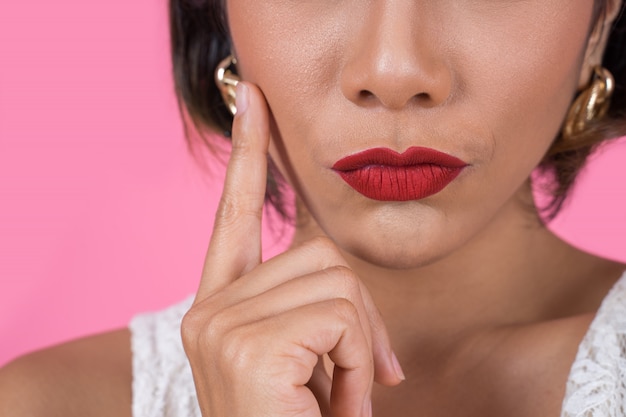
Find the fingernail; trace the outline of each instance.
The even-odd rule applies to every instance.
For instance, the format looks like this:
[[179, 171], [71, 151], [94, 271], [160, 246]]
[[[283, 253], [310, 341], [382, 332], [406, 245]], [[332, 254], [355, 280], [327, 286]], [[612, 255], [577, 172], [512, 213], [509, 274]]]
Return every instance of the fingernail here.
[[392, 353], [392, 361], [395, 372], [398, 378], [404, 381], [406, 378], [397, 357], [393, 351]]
[[247, 110], [249, 103], [249, 90], [247, 86], [241, 82], [239, 82], [236, 87], [236, 102], [237, 114], [243, 114]]

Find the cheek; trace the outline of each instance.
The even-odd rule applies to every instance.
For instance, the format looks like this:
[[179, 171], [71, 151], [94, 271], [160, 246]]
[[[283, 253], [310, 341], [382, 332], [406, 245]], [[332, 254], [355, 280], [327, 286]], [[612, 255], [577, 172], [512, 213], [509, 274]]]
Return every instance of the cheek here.
[[314, 98], [322, 87], [332, 84], [335, 70], [340, 65], [334, 58], [335, 53], [341, 49], [340, 41], [341, 37], [341, 14], [331, 7], [314, 7], [314, 2], [299, 4], [281, 1], [234, 1], [229, 3], [230, 28], [239, 61], [238, 69], [243, 78], [257, 84], [264, 91], [271, 107], [289, 107], [297, 109], [299, 103], [305, 103]]
[[[329, 121], [321, 115], [322, 111], [336, 104], [340, 97], [332, 104], [328, 100], [330, 91], [337, 92], [333, 87], [337, 84], [339, 75], [341, 51], [344, 47], [345, 11], [327, 1], [323, 2], [324, 7], [316, 6], [315, 2], [291, 3], [282, 0], [272, 1], [251, 1], [231, 1], [228, 8], [230, 29], [238, 61], [238, 71], [243, 79], [257, 84], [264, 93], [273, 117], [270, 154], [281, 172], [293, 186], [297, 188], [298, 176], [312, 179], [318, 177], [318, 172], [312, 172], [310, 160], [316, 149], [323, 148], [318, 137], [311, 139], [323, 119]], [[297, 174], [290, 164], [283, 161], [297, 164]]]
[[[521, 19], [501, 13], [501, 21], [476, 28], [467, 27], [460, 30], [454, 44], [457, 68], [462, 68], [457, 74], [460, 80], [458, 103], [470, 126], [474, 126], [490, 143], [490, 153], [480, 162], [484, 186], [513, 189], [527, 178], [530, 171], [536, 167], [558, 134], [576, 89], [592, 12], [592, 0], [575, 0], [568, 2], [545, 0], [542, 13], [535, 12], [532, 19]], [[523, 11], [516, 8], [516, 14]]]
[[[576, 89], [585, 48], [587, 32], [592, 14], [592, 0], [553, 1], [545, 0], [541, 13], [527, 13], [534, 18], [522, 19], [501, 15], [501, 21], [485, 26], [480, 30], [465, 29], [458, 32], [466, 35], [457, 39], [458, 54], [465, 64], [458, 64], [465, 69], [460, 72], [464, 85], [463, 94], [473, 103], [476, 119], [488, 121], [496, 138], [502, 137], [521, 136], [518, 142], [527, 145], [530, 139], [545, 147], [556, 136]], [[515, 14], [523, 12], [517, 8]]]

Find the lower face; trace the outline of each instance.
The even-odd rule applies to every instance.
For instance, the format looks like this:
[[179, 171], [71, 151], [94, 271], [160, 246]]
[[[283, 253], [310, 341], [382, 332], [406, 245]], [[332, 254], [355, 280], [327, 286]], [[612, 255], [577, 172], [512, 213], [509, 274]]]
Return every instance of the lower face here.
[[[507, 206], [556, 137], [577, 86], [593, 9], [593, 0], [443, 0], [439, 1], [291, 0], [240, 0], [227, 2], [229, 23], [241, 78], [258, 85], [266, 96], [273, 119], [271, 154], [321, 229], [348, 253], [379, 266], [407, 268], [420, 266], [447, 255], [471, 240]], [[351, 186], [334, 167], [338, 160], [374, 148], [387, 148], [400, 154], [412, 147], [430, 148], [462, 160], [465, 165], [451, 182], [437, 192], [397, 200], [389, 195], [376, 199]]]

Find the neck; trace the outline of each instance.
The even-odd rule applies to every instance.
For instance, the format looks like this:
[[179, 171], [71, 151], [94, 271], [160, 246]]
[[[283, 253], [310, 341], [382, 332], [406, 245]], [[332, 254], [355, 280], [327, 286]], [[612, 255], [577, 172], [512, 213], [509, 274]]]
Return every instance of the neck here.
[[[603, 260], [581, 252], [561, 241], [545, 228], [531, 209], [519, 201], [529, 201], [522, 198], [513, 198], [482, 231], [460, 248], [438, 260], [415, 269], [397, 270], [382, 268], [344, 252], [345, 258], [370, 291], [386, 322], [394, 342], [401, 344], [427, 340], [450, 342], [450, 338], [462, 337], [469, 332], [477, 332], [506, 326], [521, 325], [571, 316], [595, 311], [608, 290], [618, 277], [623, 266]], [[294, 241], [301, 241], [320, 233], [319, 228], [309, 226], [297, 229]], [[530, 197], [530, 188], [526, 187], [520, 191], [526, 199]]]

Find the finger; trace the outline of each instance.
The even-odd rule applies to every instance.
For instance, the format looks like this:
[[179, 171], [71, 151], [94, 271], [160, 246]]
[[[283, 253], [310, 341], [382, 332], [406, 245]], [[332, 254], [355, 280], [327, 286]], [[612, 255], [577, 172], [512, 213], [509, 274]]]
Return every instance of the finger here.
[[[365, 333], [358, 331], [358, 316], [353, 305], [345, 299], [335, 299], [328, 307], [331, 314], [340, 317], [343, 321], [337, 328], [342, 330], [341, 336], [333, 349], [328, 351], [328, 355], [335, 365], [330, 401], [331, 415], [338, 417], [368, 417], [371, 401], [371, 393], [374, 375], [372, 352], [367, 345]], [[312, 347], [317, 347], [313, 341]]]
[[372, 350], [374, 359], [375, 371], [375, 381], [381, 384], [389, 386], [393, 386], [398, 384], [405, 380], [405, 375], [392, 348], [388, 332], [383, 318], [373, 300], [367, 288], [361, 282], [361, 295], [367, 316], [371, 319], [369, 320], [372, 337]]
[[336, 266], [293, 279], [287, 281], [267, 291], [249, 298], [244, 298], [240, 302], [227, 306], [223, 305], [222, 297], [213, 297], [207, 303], [210, 320], [219, 328], [231, 329], [243, 326], [256, 321], [285, 313], [291, 310], [295, 310], [302, 306], [314, 304], [340, 298], [348, 300], [356, 309], [368, 347], [371, 346], [371, 333], [369, 323], [370, 319], [363, 304], [358, 281], [352, 271], [345, 267]]
[[328, 268], [339, 266], [349, 267], [347, 263], [329, 238], [319, 237], [303, 243], [292, 249], [266, 261], [250, 272], [238, 279], [217, 295], [206, 299], [206, 304], [213, 310], [221, 310], [267, 291], [297, 277], [312, 274]]
[[269, 143], [269, 128], [267, 104], [260, 90], [251, 84], [240, 82], [237, 87], [237, 113], [234, 120], [232, 135], [232, 151], [227, 169], [224, 187], [219, 205], [196, 300], [201, 300], [225, 286], [261, 262], [261, 220], [265, 193], [267, 173], [267, 151]]
[[[210, 300], [211, 306], [216, 311], [222, 310], [219, 320], [223, 320], [221, 327], [233, 328], [250, 322], [280, 314], [303, 305], [318, 303], [340, 297], [350, 301], [356, 308], [364, 335], [372, 353], [375, 369], [375, 381], [385, 385], [397, 385], [405, 378], [394, 356], [385, 324], [379, 312], [365, 288], [351, 270], [342, 265], [329, 268], [286, 281], [260, 294], [245, 296], [235, 303], [228, 293], [227, 299]], [[241, 280], [240, 292], [246, 292], [250, 289], [244, 286], [243, 280], [249, 278], [247, 276]], [[249, 284], [265, 281], [250, 279]], [[235, 291], [235, 288], [228, 288], [228, 292]], [[242, 296], [239, 292], [236, 296]]]
[[376, 372], [376, 381], [385, 385], [395, 385], [405, 379], [393, 353], [385, 324], [367, 289], [352, 272], [344, 259], [330, 240], [326, 238], [316, 238], [265, 262], [253, 271], [240, 278], [217, 296], [206, 299], [205, 303], [214, 315], [222, 313], [220, 320], [225, 320], [220, 326], [235, 327], [244, 323], [275, 315], [302, 305], [339, 297], [347, 298], [357, 307], [368, 343], [372, 349]]
[[[341, 375], [338, 380], [333, 379], [331, 406], [333, 417], [363, 417], [364, 404], [368, 403], [374, 373], [370, 351], [355, 308], [348, 300], [340, 298], [303, 306], [294, 310], [240, 327], [234, 340], [255, 340], [267, 347], [264, 353], [270, 357], [256, 357], [260, 352], [255, 349], [254, 375], [275, 380], [276, 374], [280, 374], [280, 380], [273, 384], [277, 397], [271, 400], [288, 404], [296, 404], [301, 393], [297, 388], [305, 385], [310, 381], [316, 361], [310, 366], [294, 366], [294, 364], [307, 364], [312, 353], [318, 356], [327, 353], [335, 364], [335, 373], [341, 368]], [[284, 369], [290, 369], [293, 373], [285, 374]], [[304, 415], [309, 410], [299, 410]], [[239, 331], [243, 331], [247, 335], [242, 335]], [[264, 336], [259, 339], [260, 332]]]
[[306, 385], [311, 391], [315, 397], [318, 403], [322, 417], [326, 417], [331, 416], [330, 403], [332, 380], [324, 367], [324, 359], [327, 355], [323, 355], [318, 357], [318, 362], [313, 371], [311, 378]]

